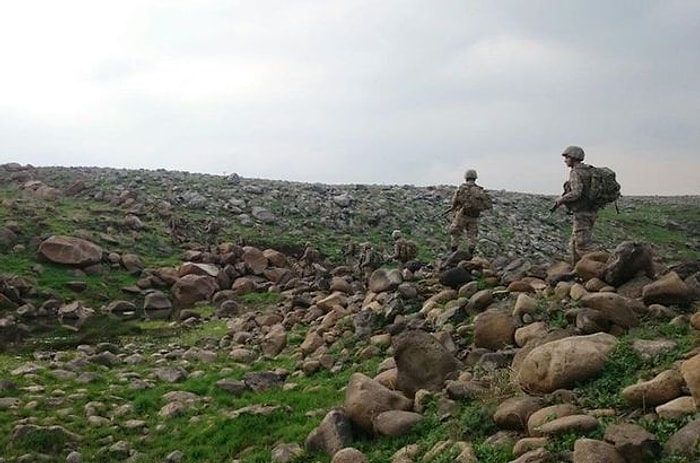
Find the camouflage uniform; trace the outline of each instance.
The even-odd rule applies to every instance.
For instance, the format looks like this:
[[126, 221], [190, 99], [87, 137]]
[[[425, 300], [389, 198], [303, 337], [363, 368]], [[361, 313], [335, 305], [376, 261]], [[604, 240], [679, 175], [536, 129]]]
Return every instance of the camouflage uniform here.
[[582, 148], [571, 146], [564, 150], [563, 156], [568, 156], [575, 160], [570, 170], [569, 179], [564, 185], [564, 192], [554, 206], [565, 205], [573, 216], [572, 227], [572, 234], [570, 242], [570, 248], [572, 265], [576, 263], [582, 255], [595, 250], [595, 246], [592, 239], [592, 231], [597, 218], [597, 209], [590, 203], [591, 170], [589, 165], [582, 162], [584, 156]]
[[215, 218], [210, 218], [205, 221], [204, 229], [206, 244], [210, 246], [216, 246], [219, 244], [218, 239], [218, 234], [221, 228], [220, 223]]
[[180, 244], [185, 242], [187, 238], [185, 230], [187, 227], [185, 222], [181, 219], [174, 215], [171, 215], [168, 221], [167, 226], [167, 230], [173, 244]]
[[342, 254], [344, 258], [345, 265], [352, 267], [356, 264], [358, 254], [360, 250], [357, 242], [346, 236], [346, 242], [342, 249]]
[[313, 264], [320, 262], [321, 258], [320, 252], [316, 248], [312, 247], [310, 243], [306, 243], [306, 246], [304, 252], [301, 257], [302, 269], [302, 276], [310, 276], [315, 274], [316, 270]]
[[392, 237], [394, 240], [394, 254], [390, 257], [399, 263], [400, 268], [404, 268], [407, 262], [417, 257], [417, 244], [411, 240], [408, 240], [402, 237], [401, 232], [395, 229], [392, 233]]
[[381, 266], [382, 262], [381, 255], [374, 249], [370, 243], [367, 242], [362, 244], [362, 249], [357, 266], [366, 282], [373, 272]]
[[482, 197], [485, 204], [485, 210], [491, 208], [491, 199], [481, 186], [475, 184], [476, 174], [474, 170], [468, 170], [465, 176], [466, 182], [459, 186], [453, 196], [450, 209], [454, 214], [449, 230], [450, 236], [450, 247], [452, 251], [457, 251], [460, 238], [463, 232], [466, 232], [467, 241], [469, 252], [473, 254], [476, 248], [478, 233], [478, 221], [481, 211], [471, 210], [467, 208], [465, 203], [469, 201], [469, 196], [477, 196]]

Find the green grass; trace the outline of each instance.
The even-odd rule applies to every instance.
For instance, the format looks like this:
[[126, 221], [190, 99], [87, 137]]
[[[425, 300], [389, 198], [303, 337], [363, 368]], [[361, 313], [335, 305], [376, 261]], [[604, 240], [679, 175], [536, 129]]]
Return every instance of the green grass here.
[[265, 307], [274, 306], [281, 301], [282, 301], [283, 297], [279, 293], [271, 292], [253, 292], [255, 293], [250, 293], [240, 296], [241, 302], [249, 306], [258, 307]]
[[[672, 368], [674, 362], [682, 360], [693, 344], [693, 340], [697, 341], [697, 335], [687, 328], [673, 328], [650, 325], [621, 337], [616, 347], [606, 362], [600, 375], [587, 383], [578, 386], [575, 391], [584, 398], [585, 405], [592, 408], [610, 408], [625, 409], [628, 405], [623, 401], [620, 390], [637, 382], [640, 378], [649, 379], [668, 368]], [[664, 339], [674, 339], [678, 343], [675, 348], [654, 358], [645, 359], [632, 347], [632, 340], [636, 338], [643, 339], [658, 339], [660, 331], [671, 334]]]
[[69, 441], [65, 434], [49, 429], [42, 428], [27, 433], [20, 438], [14, 441], [12, 445], [16, 450], [27, 452], [38, 452], [48, 454], [60, 452], [66, 445]]
[[[239, 365], [228, 358], [228, 348], [214, 346], [219, 358], [213, 363], [179, 359], [162, 360], [162, 353], [204, 346], [229, 334], [225, 320], [213, 320], [213, 305], [194, 307], [203, 319], [190, 329], [167, 321], [121, 321], [103, 315], [93, 318], [77, 332], [47, 324], [25, 345], [0, 353], [0, 378], [9, 378], [17, 388], [1, 392], [1, 396], [22, 398], [22, 406], [0, 411], [0, 445], [9, 463], [24, 454], [53, 453], [63, 462], [70, 447], [80, 448], [84, 461], [110, 462], [116, 459], [104, 450], [117, 440], [126, 440], [141, 455], [140, 462], [162, 462], [172, 450], [184, 451], [186, 461], [230, 461], [236, 458], [245, 463], [270, 462], [270, 450], [280, 442], [301, 444], [331, 408], [342, 406], [349, 377], [355, 370], [373, 376], [380, 361], [390, 354], [384, 350], [368, 361], [355, 356], [366, 344], [349, 336], [328, 346], [328, 353], [338, 359], [338, 368], [332, 372], [323, 369], [308, 376], [299, 372], [302, 359], [295, 351], [313, 326], [294, 326], [288, 333], [288, 348], [275, 358], [261, 357], [250, 365]], [[90, 179], [90, 195], [47, 203], [33, 199], [8, 186], [0, 186], [0, 221], [19, 223], [19, 251], [9, 246], [0, 249], [0, 274], [31, 278], [36, 292], [30, 296], [38, 306], [50, 294], [64, 301], [80, 300], [93, 309], [114, 299], [129, 299], [141, 307], [142, 297], [122, 293], [121, 287], [134, 285], [137, 278], [113, 267], [99, 275], [83, 275], [63, 266], [46, 263], [35, 269], [37, 239], [60, 233], [89, 235], [108, 252], [139, 254], [148, 268], [180, 265], [185, 247], [171, 243], [165, 229], [165, 219], [152, 210], [141, 217], [148, 229], [140, 233], [123, 228], [124, 209], [110, 205], [107, 198], [119, 192], [99, 173]], [[281, 225], [241, 225], [234, 216], [222, 213], [219, 241], [245, 240], [248, 245], [274, 249], [299, 257], [307, 240], [313, 242], [334, 264], [342, 261], [340, 252], [348, 237], [359, 242], [368, 240], [385, 253], [392, 249], [391, 230], [400, 229], [419, 244], [419, 258], [431, 262], [437, 250], [447, 242], [447, 222], [427, 218], [441, 209], [443, 200], [415, 206], [403, 203], [403, 195], [373, 185], [366, 190], [381, 200], [371, 208], [358, 201], [350, 223], [340, 210], [328, 209], [329, 222], [321, 222], [319, 211], [285, 212], [286, 205], [295, 201], [284, 194], [251, 196], [250, 204], [265, 207], [281, 217]], [[621, 339], [599, 377], [576, 387], [576, 393], [585, 408], [617, 408], [621, 415], [605, 419], [610, 422], [625, 421], [632, 411], [623, 403], [619, 391], [640, 379], [647, 379], [680, 360], [699, 343], [696, 333], [688, 328], [648, 320]], [[439, 417], [435, 400], [429, 405], [422, 422], [406, 436], [391, 438], [359, 435], [353, 445], [365, 453], [371, 462], [386, 462], [400, 448], [416, 442], [423, 455], [442, 441], [470, 441], [481, 463], [505, 463], [512, 460], [510, 448], [490, 445], [488, 438], [498, 431], [492, 417], [499, 400], [513, 392], [505, 374], [495, 374], [488, 395], [460, 402], [450, 417]], [[611, 207], [603, 211], [595, 231], [596, 237], [611, 244], [627, 239], [650, 240], [663, 255], [678, 260], [700, 257], [690, 245], [700, 229], [700, 205], [676, 206], [630, 201], [618, 216]], [[74, 349], [80, 344], [94, 345], [103, 341], [140, 346], [145, 364], [110, 367], [90, 363], [80, 370], [98, 375], [98, 380], [84, 385], [73, 379], [58, 379], [47, 369], [82, 356]], [[242, 380], [247, 373], [282, 369], [291, 373], [285, 384], [293, 388], [234, 395], [215, 386], [220, 379]], [[173, 182], [184, 191], [196, 191], [213, 201], [240, 195], [223, 177], [176, 173]], [[69, 444], [64, 437], [44, 431], [12, 442], [12, 427], [20, 421], [62, 425], [84, 438], [78, 445]], [[194, 392], [200, 399], [180, 417], [163, 419], [157, 414], [166, 403], [165, 393], [176, 390]], [[634, 339], [676, 339], [677, 347], [655, 359], [644, 360], [631, 348]], [[264, 312], [278, 307], [287, 295], [271, 292], [256, 292], [236, 298], [245, 309]], [[538, 295], [536, 318], [546, 320], [550, 328], [567, 327], [560, 301]], [[175, 212], [191, 225], [190, 240], [203, 240], [201, 226], [213, 210], [176, 207]], [[662, 443], [694, 416], [679, 420], [633, 420], [657, 435]], [[153, 370], [162, 363], [183, 365], [191, 375], [180, 383], [168, 384], [155, 379]], [[163, 186], [149, 180], [135, 184], [139, 199], [168, 199]], [[104, 403], [99, 413], [110, 420], [106, 426], [90, 426], [84, 416], [88, 402]], [[46, 367], [35, 376], [11, 377], [8, 372], [29, 361]], [[549, 447], [553, 452], [570, 451], [578, 434], [554, 437]], [[230, 413], [250, 405], [278, 407], [265, 416], [247, 413], [233, 418]], [[73, 171], [59, 171], [45, 182], [63, 188], [74, 181]], [[452, 445], [431, 461], [439, 463], [453, 461], [460, 451]], [[306, 454], [295, 462], [330, 463], [326, 455]], [[148, 433], [124, 427], [129, 419], [145, 420]], [[61, 349], [58, 360], [36, 360], [34, 354]], [[82, 293], [69, 290], [67, 284], [80, 279], [88, 286]], [[125, 374], [141, 378], [149, 387], [134, 389]], [[388, 213], [374, 224], [367, 221], [378, 206]], [[304, 194], [326, 197], [328, 191], [315, 192], [311, 186], [299, 186]], [[123, 416], [112, 415], [117, 407], [129, 404], [134, 409]], [[345, 319], [336, 329], [352, 332], [352, 322]], [[501, 241], [515, 240], [513, 230], [505, 229]], [[571, 225], [552, 219], [553, 226], [561, 231]], [[689, 463], [683, 459], [665, 457], [663, 463]], [[100, 191], [106, 196], [103, 202], [88, 198]], [[38, 385], [45, 389], [33, 395], [25, 389]], [[377, 316], [374, 327], [381, 330], [386, 321]], [[599, 439], [602, 428], [586, 435]], [[243, 346], [255, 350], [255, 343]]]
[[629, 338], [623, 338], [619, 342], [606, 362], [600, 375], [591, 381], [576, 388], [576, 392], [585, 398], [585, 405], [592, 408], [624, 408], [625, 404], [619, 393], [623, 388], [637, 382], [638, 372], [648, 367], [647, 365], [637, 352], [633, 350]]
[[688, 236], [694, 234], [697, 241], [700, 225], [700, 205], [670, 205], [636, 203], [624, 209], [618, 215], [613, 208], [607, 208], [601, 211], [599, 219], [596, 225], [596, 235], [615, 243], [630, 239], [652, 243], [659, 252], [668, 257], [680, 260], [691, 260], [700, 258], [700, 251], [689, 246]]
[[[72, 399], [66, 405], [75, 410], [75, 418], [64, 418], [60, 422], [72, 432], [85, 436], [80, 448], [86, 461], [110, 461], [114, 456], [105, 453], [105, 440], [110, 436], [129, 441], [136, 450], [145, 455], [141, 461], [163, 461], [166, 455], [176, 449], [185, 451], [187, 456], [198, 461], [226, 461], [237, 458], [244, 462], [269, 462], [271, 448], [282, 442], [301, 442], [331, 408], [342, 405], [344, 398], [344, 388], [355, 368], [372, 376], [380, 359], [359, 363], [351, 358], [340, 372], [333, 373], [323, 370], [314, 375], [289, 377], [287, 382], [296, 384], [295, 389], [233, 395], [216, 387], [215, 382], [222, 378], [241, 379], [250, 370], [265, 371], [281, 367], [294, 372], [296, 361], [284, 355], [274, 359], [264, 359], [248, 367], [242, 367], [228, 360], [224, 351], [216, 364], [193, 363], [188, 369], [204, 371], [203, 376], [190, 378], [178, 384], [155, 383], [151, 388], [143, 390], [132, 389], [111, 370], [95, 365], [87, 369], [100, 375], [102, 379], [87, 385], [56, 379], [47, 371], [41, 372], [37, 380], [48, 392], [61, 388], [68, 395], [82, 390], [80, 398]], [[498, 430], [492, 418], [497, 403], [493, 401], [476, 400], [461, 403], [458, 411], [445, 421], [438, 417], [435, 403], [430, 404], [422, 422], [410, 434], [397, 438], [375, 438], [360, 435], [353, 445], [365, 453], [372, 462], [389, 461], [392, 454], [409, 443], [419, 443], [424, 453], [440, 442], [448, 440], [471, 442], [480, 462], [505, 463], [511, 460], [510, 449], [487, 444], [486, 439]], [[653, 371], [656, 363], [644, 361], [632, 350], [630, 340], [623, 337], [600, 378], [576, 391], [582, 396], [589, 398], [591, 407], [619, 406], [619, 389], [639, 377], [639, 371]], [[156, 342], [147, 332], [164, 328], [165, 322], [140, 322], [141, 335], [127, 336], [128, 342], [148, 342], [154, 351], [166, 346], [189, 346], [197, 342], [194, 333], [219, 333], [221, 321], [206, 321], [199, 329], [173, 331], [170, 336]], [[49, 453], [65, 453], [66, 443], [47, 433], [40, 433], [31, 439], [10, 443], [5, 432], [0, 445], [10, 449], [10, 456], [39, 450]], [[89, 427], [82, 416], [82, 410], [91, 400], [105, 403], [104, 416], [109, 416], [111, 405], [132, 404], [133, 413], [112, 420], [113, 426]], [[165, 403], [164, 394], [171, 390], [191, 391], [201, 398], [184, 416], [168, 419], [158, 418], [158, 412]], [[8, 414], [0, 414], [0, 429], [8, 429], [19, 418], [41, 419], [53, 413], [53, 408], [41, 403], [37, 408], [15, 410]], [[648, 429], [658, 435], [662, 442], [688, 420], [662, 421], [648, 423]], [[228, 414], [251, 404], [280, 407], [266, 415], [243, 414], [233, 419]], [[571, 450], [576, 436], [558, 436], [549, 444], [552, 451]], [[138, 431], [125, 429], [123, 425], [127, 419], [144, 419], [149, 430], [147, 438], [143, 439]], [[2, 371], [8, 371], [30, 357], [0, 356]], [[133, 366], [128, 369], [146, 379], [154, 365], [149, 359], [147, 364]], [[306, 454], [297, 461], [329, 463], [330, 459], [324, 455]], [[457, 447], [450, 447], [433, 461], [452, 461], [458, 453]], [[673, 362], [681, 352], [682, 347], [661, 359], [663, 365]], [[681, 347], [691, 333], [673, 331], [681, 337]], [[643, 334], [653, 338], [659, 333], [649, 327]], [[24, 387], [33, 382], [19, 377], [17, 386]], [[666, 459], [668, 463], [686, 463], [679, 459]], [[304, 336], [295, 335], [299, 343]]]

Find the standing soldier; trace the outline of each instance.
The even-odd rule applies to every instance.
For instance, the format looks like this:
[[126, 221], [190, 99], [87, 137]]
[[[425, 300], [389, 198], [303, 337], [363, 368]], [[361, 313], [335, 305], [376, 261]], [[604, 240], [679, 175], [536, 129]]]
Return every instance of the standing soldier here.
[[551, 211], [555, 210], [564, 204], [573, 215], [572, 232], [570, 243], [571, 261], [574, 266], [582, 255], [595, 249], [592, 239], [592, 230], [597, 218], [597, 210], [590, 200], [591, 181], [592, 175], [590, 166], [583, 163], [585, 152], [580, 146], [568, 146], [562, 153], [566, 165], [570, 168], [569, 179], [564, 185], [564, 192], [556, 201]]
[[358, 263], [358, 267], [365, 282], [367, 282], [372, 273], [382, 265], [382, 257], [372, 246], [368, 241], [361, 244], [361, 252]]
[[401, 269], [403, 269], [408, 261], [415, 259], [417, 256], [417, 245], [414, 241], [403, 238], [402, 234], [400, 230], [394, 230], [391, 235], [394, 242], [394, 253], [390, 258], [397, 261]]
[[206, 243], [210, 248], [213, 246], [218, 246], [218, 234], [221, 229], [221, 225], [218, 220], [210, 216], [205, 222], [204, 227], [204, 234]]
[[166, 227], [168, 233], [170, 236], [172, 244], [181, 244], [187, 240], [186, 233], [185, 231], [187, 227], [185, 221], [173, 213], [169, 217]]
[[350, 267], [354, 266], [357, 262], [357, 257], [360, 250], [358, 243], [354, 240], [347, 234], [344, 238], [345, 242], [343, 246], [341, 251], [343, 256], [345, 265]]
[[321, 255], [319, 250], [312, 246], [310, 242], [306, 242], [304, 252], [301, 257], [302, 271], [302, 276], [307, 276], [314, 275], [316, 271], [314, 264], [321, 262]]
[[468, 249], [472, 256], [476, 250], [478, 231], [478, 219], [481, 213], [492, 208], [492, 202], [490, 197], [482, 187], [476, 184], [477, 174], [474, 169], [468, 169], [465, 174], [465, 183], [459, 186], [453, 196], [451, 206], [449, 210], [454, 214], [450, 227], [450, 249], [456, 252], [462, 233], [466, 230]]

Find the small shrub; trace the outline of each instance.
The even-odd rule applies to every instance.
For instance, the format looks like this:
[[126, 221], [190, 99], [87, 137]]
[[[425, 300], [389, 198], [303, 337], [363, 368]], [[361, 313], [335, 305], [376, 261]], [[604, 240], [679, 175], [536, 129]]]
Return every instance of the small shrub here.
[[68, 442], [67, 436], [62, 431], [52, 428], [40, 428], [28, 432], [15, 441], [16, 446], [27, 451], [55, 454], [61, 452]]

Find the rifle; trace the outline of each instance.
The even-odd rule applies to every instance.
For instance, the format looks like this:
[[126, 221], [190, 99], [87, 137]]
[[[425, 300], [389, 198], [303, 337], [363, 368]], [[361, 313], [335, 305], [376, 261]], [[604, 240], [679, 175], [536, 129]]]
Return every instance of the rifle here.
[[[556, 204], [550, 208], [549, 211], [548, 216], [552, 216], [559, 206], [557, 206]], [[568, 205], [567, 208], [566, 214], [568, 215], [572, 215], [572, 212], [568, 209]]]
[[443, 218], [448, 216], [453, 210], [452, 206], [451, 208], [450, 206], [449, 208], [434, 215], [430, 217], [430, 219]]

